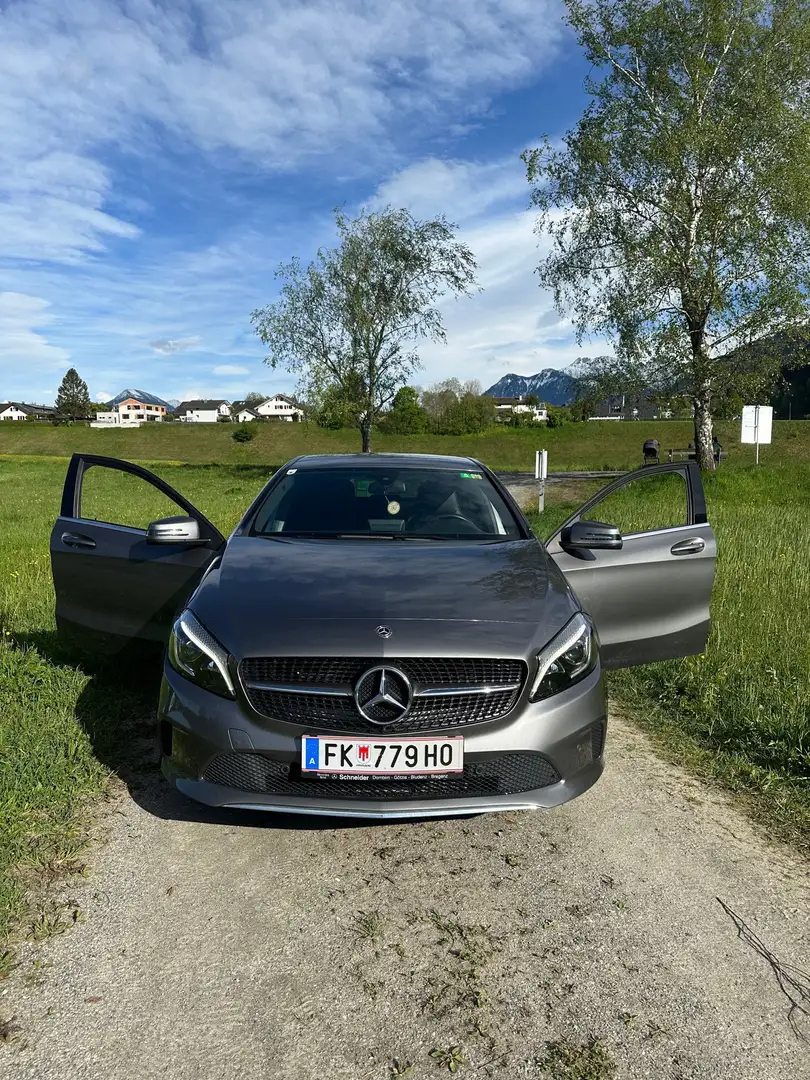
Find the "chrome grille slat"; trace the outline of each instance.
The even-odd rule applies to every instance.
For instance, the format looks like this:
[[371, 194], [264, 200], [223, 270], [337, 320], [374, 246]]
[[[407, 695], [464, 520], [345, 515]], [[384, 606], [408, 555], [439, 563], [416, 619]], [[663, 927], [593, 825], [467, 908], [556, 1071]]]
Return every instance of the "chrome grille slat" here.
[[253, 682], [249, 682], [245, 684], [248, 689], [267, 692], [280, 693], [292, 693], [323, 696], [351, 696], [351, 690], [347, 689], [323, 686], [305, 686], [297, 684], [272, 684]]
[[[478, 658], [415, 658], [272, 657], [244, 659], [239, 666], [241, 681], [251, 706], [262, 716], [307, 728], [361, 733], [375, 731], [380, 734], [409, 733], [443, 729], [499, 719], [514, 707], [527, 676], [527, 666], [523, 660]], [[353, 687], [366, 670], [382, 663], [400, 670], [413, 682], [414, 696], [411, 710], [403, 720], [386, 725], [371, 724], [358, 713], [353, 698]]]
[[520, 689], [521, 683], [514, 683], [501, 686], [490, 686], [459, 688], [460, 687], [446, 688], [426, 688], [416, 692], [415, 697], [436, 697], [462, 695], [485, 695], [510, 690], [516, 690]]

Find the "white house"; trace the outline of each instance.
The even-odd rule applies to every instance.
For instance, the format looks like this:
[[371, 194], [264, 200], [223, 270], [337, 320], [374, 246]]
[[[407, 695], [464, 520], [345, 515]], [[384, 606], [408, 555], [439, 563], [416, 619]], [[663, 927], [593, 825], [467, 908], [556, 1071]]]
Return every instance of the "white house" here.
[[36, 420], [50, 420], [54, 415], [55, 411], [54, 407], [25, 404], [27, 403], [5, 401], [0, 404], [0, 421], [23, 421], [29, 416]]
[[283, 394], [277, 394], [260, 405], [254, 410], [261, 416], [271, 418], [276, 417], [286, 421], [303, 420], [303, 410], [295, 400]]
[[237, 422], [244, 423], [254, 421], [259, 418], [258, 414], [254, 409], [244, 406], [236, 407], [236, 411], [232, 411], [232, 415]]
[[174, 415], [179, 421], [189, 423], [216, 423], [220, 417], [231, 418], [230, 403], [222, 398], [217, 400], [195, 400], [183, 402], [176, 408]]
[[526, 404], [522, 398], [507, 398], [495, 397], [496, 419], [506, 420], [514, 414], [531, 414], [536, 421], [546, 421], [548, 417], [547, 409], [541, 405], [534, 406]]
[[97, 412], [95, 420], [90, 427], [106, 427], [110, 426], [129, 427], [139, 427], [146, 423], [163, 421], [170, 407], [160, 399], [141, 391], [125, 391], [112, 401], [112, 409]]

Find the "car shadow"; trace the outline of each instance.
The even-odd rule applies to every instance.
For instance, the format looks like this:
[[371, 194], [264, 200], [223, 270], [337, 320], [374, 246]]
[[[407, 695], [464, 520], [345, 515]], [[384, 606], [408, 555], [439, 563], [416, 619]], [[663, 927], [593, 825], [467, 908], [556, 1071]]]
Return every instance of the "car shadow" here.
[[[65, 644], [53, 630], [14, 635], [14, 643], [21, 647], [33, 647], [54, 666], [70, 666], [86, 675], [87, 680], [77, 699], [75, 713], [77, 721], [90, 740], [95, 757], [125, 784], [132, 799], [146, 812], [162, 819], [257, 828], [309, 831], [347, 830], [390, 825], [391, 821], [367, 819], [313, 816], [208, 807], [185, 797], [165, 780], [160, 770], [156, 713], [161, 674], [161, 663], [133, 649], [104, 659]], [[396, 824], [419, 824], [432, 818], [398, 820]]]

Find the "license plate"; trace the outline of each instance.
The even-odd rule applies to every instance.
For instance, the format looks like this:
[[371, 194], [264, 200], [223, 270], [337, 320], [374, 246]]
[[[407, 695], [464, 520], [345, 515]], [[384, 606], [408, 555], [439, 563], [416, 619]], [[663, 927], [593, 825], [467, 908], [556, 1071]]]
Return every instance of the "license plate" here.
[[337, 774], [351, 776], [366, 775], [403, 777], [458, 772], [463, 772], [463, 736], [441, 739], [424, 738], [365, 740], [307, 736], [302, 739], [302, 751], [301, 768], [303, 773], [332, 775]]

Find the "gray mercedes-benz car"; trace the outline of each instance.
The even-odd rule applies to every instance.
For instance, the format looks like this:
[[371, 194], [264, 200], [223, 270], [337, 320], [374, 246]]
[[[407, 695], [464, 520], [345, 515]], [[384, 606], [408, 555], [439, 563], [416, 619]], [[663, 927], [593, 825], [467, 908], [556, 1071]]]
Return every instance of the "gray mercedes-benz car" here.
[[[706, 646], [716, 542], [707, 520], [700, 474], [694, 463], [651, 466], [623, 476], [588, 500], [544, 545], [497, 476], [475, 459], [419, 455], [300, 456], [275, 472], [227, 540], [194, 506], [155, 475], [132, 463], [89, 455], [72, 457], [51, 545], [58, 629], [109, 653], [137, 639], [165, 648], [158, 716], [163, 772], [184, 794], [209, 805], [343, 816], [406, 817], [554, 806], [585, 792], [602, 773], [607, 720], [603, 670], [697, 653]], [[118, 470], [170, 497], [181, 513], [139, 529], [82, 515], [82, 482], [93, 469]], [[600, 502], [631, 511], [625, 528], [592, 519]], [[660, 497], [674, 482], [681, 509], [664, 510]], [[632, 518], [636, 504], [653, 513], [652, 523]]]

